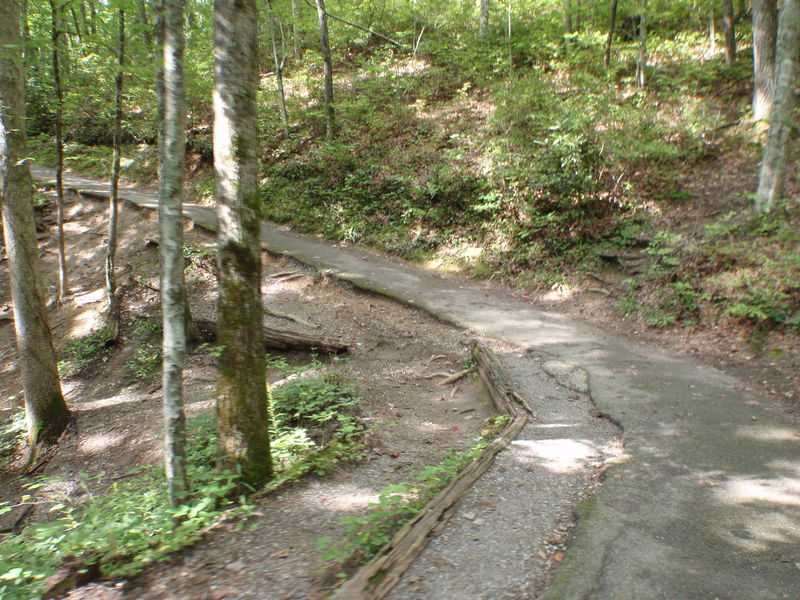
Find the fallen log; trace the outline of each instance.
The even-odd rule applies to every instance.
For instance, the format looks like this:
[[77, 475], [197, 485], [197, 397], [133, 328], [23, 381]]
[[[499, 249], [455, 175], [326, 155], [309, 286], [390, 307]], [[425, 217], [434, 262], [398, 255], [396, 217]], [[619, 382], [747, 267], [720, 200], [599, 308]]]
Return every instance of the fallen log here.
[[[264, 333], [265, 347], [272, 350], [316, 352], [327, 354], [338, 354], [348, 351], [348, 346], [342, 341], [330, 338], [315, 337], [293, 331], [264, 327]], [[196, 324], [201, 338], [205, 343], [215, 343], [217, 338], [217, 324], [213, 321], [197, 320]]]
[[478, 345], [473, 350], [473, 356], [477, 364], [479, 377], [485, 386], [498, 413], [507, 415], [512, 418], [495, 439], [473, 461], [411, 520], [402, 527], [373, 560], [362, 567], [352, 578], [342, 585], [334, 596], [335, 600], [379, 600], [385, 597], [433, 536], [440, 533], [453, 514], [456, 503], [489, 468], [493, 464], [496, 454], [505, 449], [521, 432], [528, 420], [527, 416], [516, 409], [517, 395], [498, 357], [489, 349]]

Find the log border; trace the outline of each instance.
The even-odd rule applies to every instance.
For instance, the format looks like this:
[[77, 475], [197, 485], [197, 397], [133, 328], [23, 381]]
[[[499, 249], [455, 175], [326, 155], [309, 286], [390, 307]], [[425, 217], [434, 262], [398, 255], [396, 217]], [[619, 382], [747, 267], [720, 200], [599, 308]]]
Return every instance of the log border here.
[[455, 504], [490, 467], [498, 453], [506, 448], [518, 435], [533, 415], [527, 403], [513, 388], [509, 378], [497, 355], [487, 347], [475, 342], [472, 352], [480, 379], [488, 391], [492, 402], [499, 413], [510, 416], [511, 420], [494, 440], [452, 481], [411, 520], [405, 524], [381, 550], [377, 557], [359, 569], [334, 595], [335, 600], [381, 600], [394, 587], [432, 537], [438, 535], [452, 516]]

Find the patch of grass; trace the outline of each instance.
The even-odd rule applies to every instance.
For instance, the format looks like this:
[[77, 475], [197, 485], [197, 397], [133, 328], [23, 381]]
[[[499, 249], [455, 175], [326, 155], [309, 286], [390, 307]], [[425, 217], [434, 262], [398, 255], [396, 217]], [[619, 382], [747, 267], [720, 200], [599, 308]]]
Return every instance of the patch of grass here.
[[16, 450], [25, 439], [27, 431], [25, 419], [25, 410], [21, 408], [12, 414], [8, 420], [0, 426], [0, 464], [7, 462], [14, 456]]
[[98, 330], [84, 337], [70, 341], [60, 352], [60, 359], [57, 365], [59, 376], [63, 379], [78, 376], [82, 370], [86, 368], [95, 361], [101, 359], [105, 356], [104, 352], [107, 347], [107, 339], [105, 339], [102, 332]]
[[[29, 600], [40, 596], [44, 580], [55, 572], [66, 560], [80, 559], [87, 568], [96, 568], [102, 576], [129, 576], [156, 562], [164, 561], [168, 555], [196, 541], [202, 529], [215, 522], [224, 512], [233, 509], [234, 514], [245, 514], [249, 511], [244, 499], [231, 500], [230, 495], [235, 486], [235, 474], [228, 471], [218, 472], [203, 452], [196, 449], [206, 443], [194, 439], [187, 454], [191, 492], [185, 503], [178, 507], [170, 506], [162, 469], [147, 467], [129, 481], [115, 483], [106, 493], [94, 495], [90, 492], [87, 475], [83, 474], [83, 486], [90, 500], [76, 505], [67, 496], [48, 509], [59, 516], [49, 521], [29, 527], [18, 535], [7, 535], [0, 540], [0, 597], [9, 600]], [[21, 498], [21, 503], [32, 502], [30, 496]], [[0, 510], [7, 511], [12, 507], [4, 506]]]
[[480, 438], [467, 451], [459, 452], [452, 449], [440, 463], [424, 467], [412, 482], [403, 482], [387, 486], [380, 491], [378, 501], [369, 505], [371, 512], [363, 516], [346, 516], [341, 521], [346, 527], [345, 538], [335, 541], [328, 536], [317, 539], [317, 546], [323, 553], [323, 558], [341, 563], [351, 561], [360, 562], [376, 556], [380, 550], [404, 524], [412, 518], [467, 465], [480, 455], [509, 419], [505, 414], [489, 418]]
[[[40, 596], [44, 580], [68, 560], [80, 558], [87, 568], [96, 568], [103, 577], [131, 576], [149, 565], [166, 560], [169, 555], [197, 540], [202, 530], [218, 520], [225, 512], [229, 517], [247, 515], [250, 507], [244, 498], [231, 499], [237, 477], [233, 472], [216, 470], [216, 427], [214, 414], [206, 414], [189, 420], [186, 452], [191, 491], [185, 503], [176, 508], [169, 504], [162, 468], [148, 467], [128, 481], [116, 483], [104, 494], [92, 495], [85, 473], [83, 487], [90, 500], [76, 505], [66, 496], [48, 510], [59, 514], [54, 520], [27, 528], [23, 533], [0, 538], [0, 597], [6, 600], [27, 600]], [[334, 373], [323, 377], [298, 379], [276, 389], [273, 402], [274, 416], [272, 447], [276, 460], [277, 474], [273, 486], [299, 477], [308, 472], [322, 473], [330, 471], [339, 461], [361, 456], [358, 438], [365, 429], [351, 412], [360, 401], [354, 384], [342, 374]], [[25, 496], [19, 503], [31, 502], [31, 496]], [[0, 513], [14, 507], [0, 505]], [[320, 449], [327, 439], [327, 447]]]
[[162, 366], [162, 353], [161, 338], [162, 332], [161, 325], [145, 317], [137, 317], [134, 322], [132, 341], [136, 346], [133, 358], [122, 367], [132, 378], [142, 381], [146, 381], [152, 378]]

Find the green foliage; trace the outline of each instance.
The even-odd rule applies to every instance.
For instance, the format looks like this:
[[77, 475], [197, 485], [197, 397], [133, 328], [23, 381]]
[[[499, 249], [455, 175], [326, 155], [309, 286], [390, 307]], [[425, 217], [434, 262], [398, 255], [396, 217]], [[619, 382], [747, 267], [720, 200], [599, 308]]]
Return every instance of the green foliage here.
[[124, 370], [134, 378], [143, 381], [149, 380], [160, 369], [162, 362], [162, 350], [161, 339], [162, 331], [161, 324], [144, 317], [139, 317], [134, 320], [132, 341], [136, 346], [133, 354], [133, 358], [124, 365]]
[[60, 351], [60, 359], [57, 365], [60, 377], [64, 379], [77, 376], [84, 369], [96, 360], [105, 358], [106, 356], [104, 352], [107, 347], [107, 341], [103, 335], [103, 331], [96, 331], [86, 336], [71, 341]]
[[[7, 535], [0, 540], [0, 597], [10, 600], [26, 600], [39, 597], [44, 579], [55, 572], [64, 561], [81, 557], [87, 566], [96, 565], [104, 576], [129, 576], [156, 562], [164, 561], [170, 554], [196, 541], [201, 530], [217, 520], [224, 512], [233, 509], [236, 514], [247, 514], [248, 508], [240, 498], [238, 503], [229, 498], [235, 486], [235, 473], [217, 472], [207, 453], [199, 449], [209, 444], [193, 437], [188, 454], [191, 491], [189, 499], [179, 507], [170, 506], [162, 470], [148, 467], [127, 481], [113, 484], [105, 493], [95, 494], [90, 489], [88, 476], [83, 474], [83, 487], [89, 499], [81, 504], [74, 504], [66, 497], [48, 509], [58, 516], [52, 520], [29, 527], [18, 535]], [[24, 497], [21, 502], [31, 502], [30, 497]]]
[[380, 550], [404, 524], [412, 518], [468, 464], [481, 455], [492, 439], [507, 423], [509, 418], [506, 414], [489, 418], [480, 438], [468, 450], [461, 452], [451, 450], [439, 464], [426, 466], [418, 473], [413, 482], [404, 482], [388, 485], [380, 491], [378, 501], [369, 505], [370, 512], [363, 516], [346, 516], [341, 521], [346, 528], [344, 540], [335, 541], [328, 536], [317, 539], [317, 546], [323, 553], [323, 559], [343, 563], [355, 557], [358, 562], [376, 556]]
[[25, 410], [21, 408], [10, 415], [7, 421], [0, 425], [0, 464], [9, 460], [14, 454], [16, 450], [26, 437], [27, 429], [25, 418]]
[[[230, 497], [235, 488], [236, 474], [216, 471], [216, 427], [214, 414], [205, 414], [189, 420], [186, 452], [191, 490], [187, 502], [176, 508], [170, 505], [162, 470], [148, 467], [128, 481], [114, 484], [105, 493], [95, 494], [90, 491], [88, 476], [84, 475], [83, 487], [89, 500], [76, 506], [66, 497], [49, 509], [58, 515], [54, 520], [28, 527], [23, 533], [0, 538], [0, 597], [12, 600], [27, 600], [40, 595], [42, 582], [66, 560], [82, 556], [87, 565], [97, 565], [104, 577], [130, 576], [197, 540], [201, 530], [217, 520], [225, 511], [240, 515], [247, 514], [249, 508], [241, 497], [236, 503]], [[351, 412], [360, 401], [354, 384], [339, 372], [322, 377], [297, 379], [275, 389], [275, 417], [272, 445], [278, 471], [273, 487], [311, 472], [322, 474], [331, 470], [337, 462], [359, 457], [361, 446], [357, 438], [365, 429]], [[29, 495], [21, 502], [31, 502]]]

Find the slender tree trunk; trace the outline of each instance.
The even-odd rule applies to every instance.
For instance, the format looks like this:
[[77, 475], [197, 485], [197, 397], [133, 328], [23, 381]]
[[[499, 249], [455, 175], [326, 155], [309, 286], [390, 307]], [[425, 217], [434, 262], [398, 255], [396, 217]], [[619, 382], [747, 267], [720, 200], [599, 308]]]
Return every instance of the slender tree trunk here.
[[145, 0], [137, 0], [136, 6], [137, 8], [137, 19], [141, 27], [142, 37], [148, 50], [152, 53], [154, 51], [153, 44], [153, 40]]
[[565, 36], [570, 34], [574, 31], [573, 27], [572, 14], [572, 0], [563, 0], [563, 32]]
[[488, 26], [489, 16], [489, 0], [479, 0], [479, 36], [484, 37]]
[[28, 0], [23, 0], [20, 4], [22, 31], [22, 47], [23, 57], [26, 63], [28, 59], [28, 48], [30, 37], [30, 31], [28, 17]]
[[738, 20], [742, 19], [746, 16], [747, 12], [747, 8], [749, 3], [748, 0], [738, 0], [737, 12], [735, 17], [737, 21]]
[[110, 309], [116, 288], [116, 278], [115, 274], [116, 258], [119, 203], [118, 193], [120, 173], [121, 149], [121, 126], [123, 114], [123, 92], [124, 78], [123, 71], [125, 63], [125, 13], [123, 8], [118, 10], [118, 70], [115, 80], [115, 116], [113, 138], [113, 155], [111, 185], [111, 195], [109, 201], [108, 237], [105, 267], [106, 287]]
[[726, 64], [729, 68], [736, 62], [736, 57], [735, 19], [732, 0], [723, 0], [723, 23], [725, 38], [725, 54]]
[[618, 6], [618, 0], [612, 0], [611, 4], [608, 34], [604, 50], [603, 64], [606, 69], [610, 63], [611, 52], [614, 34], [615, 34], [617, 10]]
[[20, 52], [19, 7], [17, 2], [0, 2], [0, 45], [5, 49], [0, 55], [0, 178], [4, 241], [10, 264], [10, 277], [19, 364], [24, 391], [29, 443], [34, 450], [38, 444], [55, 442], [67, 426], [69, 415], [62, 393], [56, 366], [56, 359], [47, 317], [32, 205], [32, 185], [29, 166], [26, 160], [24, 66]]
[[642, 88], [646, 87], [647, 48], [647, 0], [640, 0], [639, 47], [637, 58], [637, 71], [636, 75], [637, 87]]
[[507, 48], [509, 64], [509, 78], [513, 75], [514, 64], [513, 57], [512, 32], [512, 5], [511, 0], [507, 0]]
[[71, 4], [69, 7], [75, 29], [75, 32], [78, 38], [79, 43], [83, 44], [83, 37], [81, 25], [79, 18], [78, 19], [78, 14], [75, 9], [74, 5]]
[[217, 413], [219, 464], [222, 469], [240, 470], [242, 481], [258, 487], [271, 477], [272, 465], [270, 452], [261, 299], [261, 273], [258, 172], [257, 108], [256, 93], [258, 87], [257, 56], [257, 12], [255, 0], [216, 0], [214, 16], [215, 61], [214, 120], [214, 163], [217, 177], [218, 239], [218, 342], [223, 349], [218, 362], [218, 390]]
[[755, 208], [759, 213], [768, 213], [778, 200], [782, 199], [785, 179], [789, 136], [794, 124], [795, 90], [798, 67], [798, 51], [800, 20], [800, 0], [783, 0], [781, 5], [778, 25], [774, 93], [772, 107], [769, 117], [769, 128], [761, 163], [758, 188], [756, 193]]
[[328, 35], [327, 14], [325, 8], [324, 0], [316, 0], [316, 5], [318, 13], [320, 44], [323, 63], [324, 98], [326, 117], [326, 139], [331, 142], [335, 137], [336, 133], [333, 88], [333, 74], [331, 55]]
[[55, 120], [57, 155], [57, 174], [56, 179], [57, 201], [57, 234], [59, 274], [58, 299], [63, 301], [69, 294], [68, 277], [66, 259], [64, 228], [64, 199], [63, 180], [64, 158], [63, 131], [63, 94], [60, 65], [61, 51], [60, 53], [63, 20], [61, 16], [62, 9], [55, 0], [49, 0], [52, 13], [52, 42], [53, 46], [52, 55], [54, 83], [56, 98]]
[[82, 0], [80, 0], [80, 17], [83, 29], [85, 33], [88, 33], [87, 20], [88, 22], [85, 2]]
[[303, 56], [303, 40], [300, 36], [300, 8], [298, 0], [292, 0], [292, 52], [295, 60], [300, 60]]
[[270, 33], [278, 96], [280, 113], [284, 136], [287, 140], [290, 136], [284, 86], [283, 83], [283, 71], [285, 64], [286, 55], [285, 38], [283, 30], [283, 25], [279, 22], [281, 39], [280, 50], [280, 57], [276, 36], [275, 26], [276, 18], [272, 11], [270, 0], [265, 0]]
[[89, 0], [90, 12], [90, 17], [91, 19], [90, 24], [90, 28], [92, 35], [97, 35], [97, 17], [95, 0]]
[[715, 13], [714, 8], [712, 5], [709, 10], [709, 25], [708, 32], [710, 54], [716, 53], [716, 28]]
[[183, 248], [183, 209], [186, 132], [186, 112], [183, 73], [184, 49], [184, 0], [165, 0], [164, 57], [164, 72], [164, 140], [161, 194], [159, 208], [161, 263], [161, 296], [163, 323], [163, 398], [165, 449], [165, 467], [170, 498], [173, 504], [179, 504], [188, 489], [186, 471], [185, 444], [186, 440], [183, 384], [186, 344], [186, 303]]
[[773, 98], [773, 77], [775, 70], [776, 35], [777, 29], [777, 0], [752, 0], [752, 20], [753, 42], [754, 75], [753, 117], [756, 122], [766, 120], [770, 114]]

